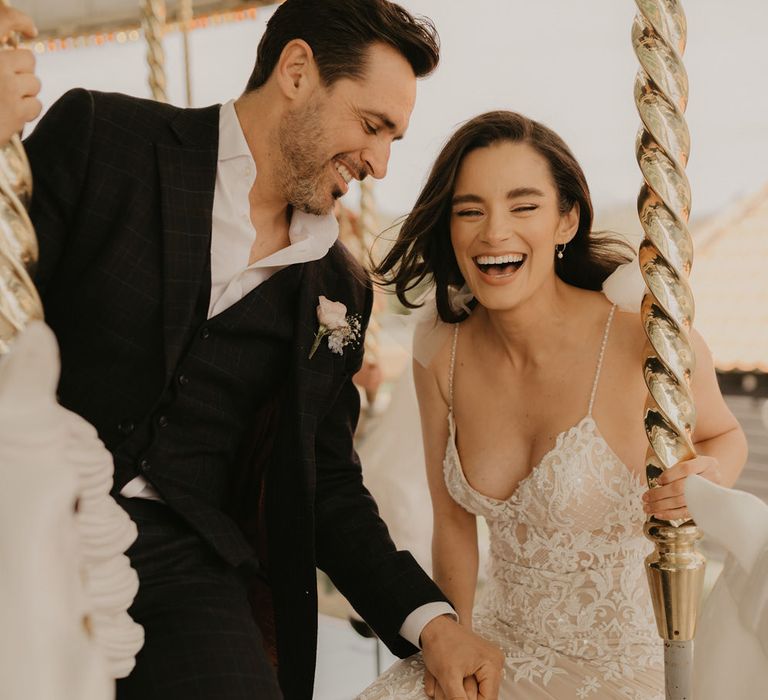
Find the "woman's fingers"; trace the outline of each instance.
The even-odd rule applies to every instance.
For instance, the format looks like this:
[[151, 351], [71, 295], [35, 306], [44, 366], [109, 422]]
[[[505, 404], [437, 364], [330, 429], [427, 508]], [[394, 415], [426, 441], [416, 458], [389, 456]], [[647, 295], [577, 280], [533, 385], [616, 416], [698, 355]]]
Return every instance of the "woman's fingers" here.
[[715, 483], [719, 483], [719, 463], [714, 458], [706, 456], [698, 456], [690, 460], [683, 461], [664, 471], [657, 480], [658, 485], [648, 490], [643, 496], [643, 508], [645, 512], [663, 520], [690, 519], [685, 498], [685, 485], [687, 477], [693, 474], [698, 474]]

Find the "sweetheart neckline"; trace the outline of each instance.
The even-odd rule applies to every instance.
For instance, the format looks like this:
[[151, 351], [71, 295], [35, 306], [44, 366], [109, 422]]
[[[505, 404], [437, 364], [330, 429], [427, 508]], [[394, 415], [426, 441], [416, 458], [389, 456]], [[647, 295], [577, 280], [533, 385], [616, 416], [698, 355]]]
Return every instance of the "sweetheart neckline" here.
[[568, 434], [577, 429], [588, 421], [592, 422], [595, 436], [602, 442], [609, 453], [623, 469], [626, 475], [638, 485], [642, 485], [641, 477], [627, 467], [602, 435], [592, 414], [588, 413], [573, 425], [557, 434], [555, 438], [555, 443], [517, 484], [508, 498], [500, 499], [484, 494], [473, 487], [466, 477], [456, 442], [456, 426], [453, 411], [449, 408], [448, 416], [449, 426], [449, 434], [448, 443], [454, 454], [458, 468], [459, 475], [464, 485], [475, 495], [497, 505], [507, 505], [517, 497], [522, 487], [533, 478], [550, 455], [554, 453]]

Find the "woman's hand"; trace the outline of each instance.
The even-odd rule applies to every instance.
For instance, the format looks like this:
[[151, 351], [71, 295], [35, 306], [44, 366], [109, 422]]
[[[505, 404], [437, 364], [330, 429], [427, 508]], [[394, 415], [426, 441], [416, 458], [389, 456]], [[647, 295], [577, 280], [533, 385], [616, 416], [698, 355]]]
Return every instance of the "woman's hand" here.
[[719, 460], [709, 456], [698, 456], [693, 459], [680, 462], [662, 473], [658, 478], [657, 482], [659, 486], [648, 490], [643, 496], [644, 508], [645, 512], [652, 515], [661, 520], [686, 520], [691, 518], [685, 499], [685, 481], [689, 475], [697, 474], [717, 484], [721, 484], [722, 478]]
[[499, 690], [504, 663], [504, 655], [499, 648], [448, 617], [443, 615], [431, 620], [422, 632], [420, 640], [425, 667], [430, 675], [425, 675], [425, 692], [433, 691], [435, 700], [498, 700]]
[[[437, 683], [433, 675], [425, 668], [424, 679], [425, 691], [428, 697], [433, 698], [433, 700], [446, 700], [446, 696]], [[464, 691], [468, 700], [478, 700], [478, 685], [474, 675], [464, 679]]]

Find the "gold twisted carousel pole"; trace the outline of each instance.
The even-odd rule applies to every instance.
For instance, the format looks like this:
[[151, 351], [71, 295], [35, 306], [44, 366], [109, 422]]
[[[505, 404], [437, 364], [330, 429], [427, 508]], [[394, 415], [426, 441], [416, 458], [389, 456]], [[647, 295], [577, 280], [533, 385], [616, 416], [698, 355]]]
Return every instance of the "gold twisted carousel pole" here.
[[[24, 148], [18, 135], [14, 135], [9, 143], [0, 148], [0, 356], [10, 352], [13, 339], [29, 322], [43, 317], [42, 304], [31, 278], [38, 258], [38, 247], [35, 232], [26, 210], [32, 195], [32, 174]], [[9, 44], [13, 46], [17, 45], [16, 37], [11, 37]], [[4, 5], [9, 6], [7, 0], [0, 0]]]
[[180, 0], [179, 4], [178, 19], [181, 28], [183, 41], [184, 68], [186, 96], [186, 106], [191, 108], [193, 100], [192, 96], [191, 73], [191, 58], [190, 51], [189, 34], [193, 17], [193, 11], [192, 0]]
[[153, 99], [162, 102], [167, 102], [165, 63], [165, 56], [162, 44], [162, 40], [166, 18], [166, 9], [165, 0], [141, 0], [142, 20], [142, 27], [147, 45], [147, 61], [149, 68], [149, 85]]
[[362, 235], [364, 243], [368, 247], [371, 241], [378, 233], [378, 219], [373, 188], [373, 183], [370, 178], [366, 178], [360, 182], [360, 222], [362, 230]]
[[[379, 219], [375, 199], [373, 178], [369, 176], [360, 182], [359, 223], [361, 253], [360, 262], [369, 270], [372, 263], [372, 252], [374, 242], [379, 232]], [[364, 367], [368, 367], [379, 376], [378, 380], [370, 378], [365, 390], [367, 401], [367, 411], [373, 411], [382, 375], [381, 358], [379, 340], [380, 336], [379, 305], [374, 301], [370, 320], [364, 343], [365, 362]]]
[[[686, 38], [686, 20], [679, 0], [635, 0], [638, 8], [632, 30], [632, 43], [640, 65], [633, 92], [642, 123], [636, 144], [636, 155], [644, 180], [638, 199], [638, 212], [645, 234], [639, 253], [639, 262], [647, 287], [641, 313], [648, 341], [645, 350], [644, 375], [649, 393], [645, 409], [645, 428], [650, 445], [645, 469], [649, 487], [655, 487], [658, 476], [666, 469], [695, 456], [692, 437], [696, 416], [689, 383], [696, 362], [689, 335], [695, 308], [687, 278], [691, 270], [693, 249], [687, 226], [690, 210], [690, 189], [685, 170], [690, 150], [690, 139], [684, 116], [688, 95], [688, 80], [682, 60]], [[661, 521], [651, 516], [644, 529], [656, 549], [645, 561], [660, 636], [664, 639], [666, 691], [667, 700], [691, 699], [692, 644], [702, 591], [705, 561], [694, 545], [700, 536], [694, 521]]]

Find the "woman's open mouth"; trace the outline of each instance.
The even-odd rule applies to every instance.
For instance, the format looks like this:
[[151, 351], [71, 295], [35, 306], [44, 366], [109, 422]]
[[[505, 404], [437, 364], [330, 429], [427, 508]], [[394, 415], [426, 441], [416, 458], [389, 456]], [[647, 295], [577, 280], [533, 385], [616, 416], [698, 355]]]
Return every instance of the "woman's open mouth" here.
[[508, 277], [517, 272], [525, 263], [527, 259], [527, 255], [520, 253], [510, 253], [508, 254], [493, 256], [485, 255], [477, 256], [473, 258], [474, 263], [483, 274], [488, 276], [497, 278]]

